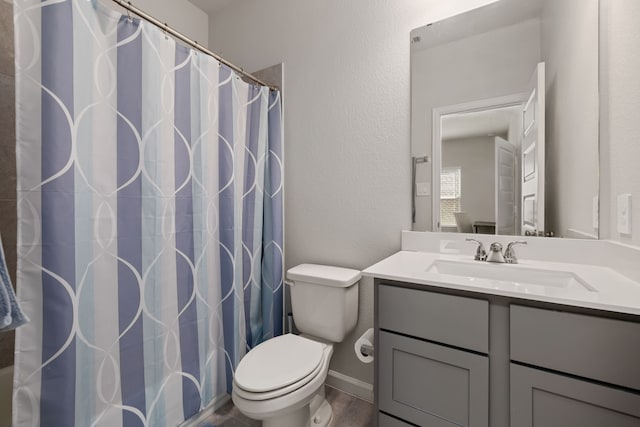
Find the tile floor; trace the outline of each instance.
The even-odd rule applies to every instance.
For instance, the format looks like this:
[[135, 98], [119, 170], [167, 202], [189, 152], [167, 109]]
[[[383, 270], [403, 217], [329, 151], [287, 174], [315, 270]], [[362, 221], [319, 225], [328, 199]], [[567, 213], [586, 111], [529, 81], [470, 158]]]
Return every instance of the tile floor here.
[[[367, 427], [373, 425], [373, 404], [352, 396], [330, 387], [326, 386], [326, 396], [333, 409], [334, 419], [331, 427]], [[201, 427], [260, 427], [260, 422], [248, 418], [241, 414], [235, 407], [231, 401], [216, 411], [214, 415], [203, 422]]]

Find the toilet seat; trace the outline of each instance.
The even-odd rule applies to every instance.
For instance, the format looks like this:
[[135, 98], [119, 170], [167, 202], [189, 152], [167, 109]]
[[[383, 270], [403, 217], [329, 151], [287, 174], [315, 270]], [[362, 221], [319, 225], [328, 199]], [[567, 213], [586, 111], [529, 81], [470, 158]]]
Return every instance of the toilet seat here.
[[322, 365], [319, 365], [310, 375], [297, 382], [284, 387], [278, 388], [268, 392], [257, 393], [246, 391], [234, 381], [235, 391], [237, 395], [251, 401], [260, 401], [272, 399], [291, 393], [301, 388], [316, 378], [322, 369]]
[[321, 371], [323, 364], [324, 345], [320, 343], [297, 335], [287, 334], [266, 341], [253, 349], [242, 359], [237, 368], [234, 377], [234, 385], [238, 395], [249, 400], [263, 400], [272, 399], [294, 391], [313, 380]]

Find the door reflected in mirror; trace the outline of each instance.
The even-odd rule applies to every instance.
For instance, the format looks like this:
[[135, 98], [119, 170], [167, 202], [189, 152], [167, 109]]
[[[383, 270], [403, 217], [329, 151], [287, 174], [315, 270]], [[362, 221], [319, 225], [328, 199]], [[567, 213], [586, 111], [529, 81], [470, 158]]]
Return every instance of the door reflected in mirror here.
[[521, 104], [509, 106], [496, 106], [472, 112], [449, 113], [441, 118], [441, 145], [440, 198], [434, 201], [439, 204], [440, 220], [441, 231], [489, 234], [520, 234], [519, 214], [515, 202], [518, 197], [517, 179], [521, 175], [516, 157], [521, 150], [522, 142], [519, 123], [523, 109]]
[[599, 238], [593, 210], [598, 203], [598, 153], [599, 135], [598, 64], [599, 0], [503, 0], [411, 31], [412, 157], [429, 157], [429, 163], [415, 163], [413, 180], [414, 230], [517, 235], [552, 235], [579, 238]]

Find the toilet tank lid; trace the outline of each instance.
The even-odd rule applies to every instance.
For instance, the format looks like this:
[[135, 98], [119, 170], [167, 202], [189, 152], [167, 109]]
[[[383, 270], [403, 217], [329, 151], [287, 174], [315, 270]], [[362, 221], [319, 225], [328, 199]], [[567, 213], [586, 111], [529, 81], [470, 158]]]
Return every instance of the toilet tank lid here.
[[306, 282], [327, 286], [340, 287], [349, 287], [361, 279], [361, 272], [358, 270], [331, 266], [312, 264], [302, 264], [287, 270], [287, 278], [295, 282], [297, 281]]

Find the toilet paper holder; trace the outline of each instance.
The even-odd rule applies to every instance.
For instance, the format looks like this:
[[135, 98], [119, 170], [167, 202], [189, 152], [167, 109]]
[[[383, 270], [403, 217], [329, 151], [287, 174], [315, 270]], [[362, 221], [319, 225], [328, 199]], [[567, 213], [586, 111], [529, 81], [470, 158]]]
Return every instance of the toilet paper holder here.
[[370, 328], [364, 332], [363, 335], [358, 338], [354, 344], [355, 355], [361, 362], [366, 364], [374, 362], [374, 348], [375, 344], [374, 339], [374, 328]]
[[360, 351], [363, 356], [374, 356], [374, 349], [372, 346], [368, 345], [365, 344], [360, 347]]

